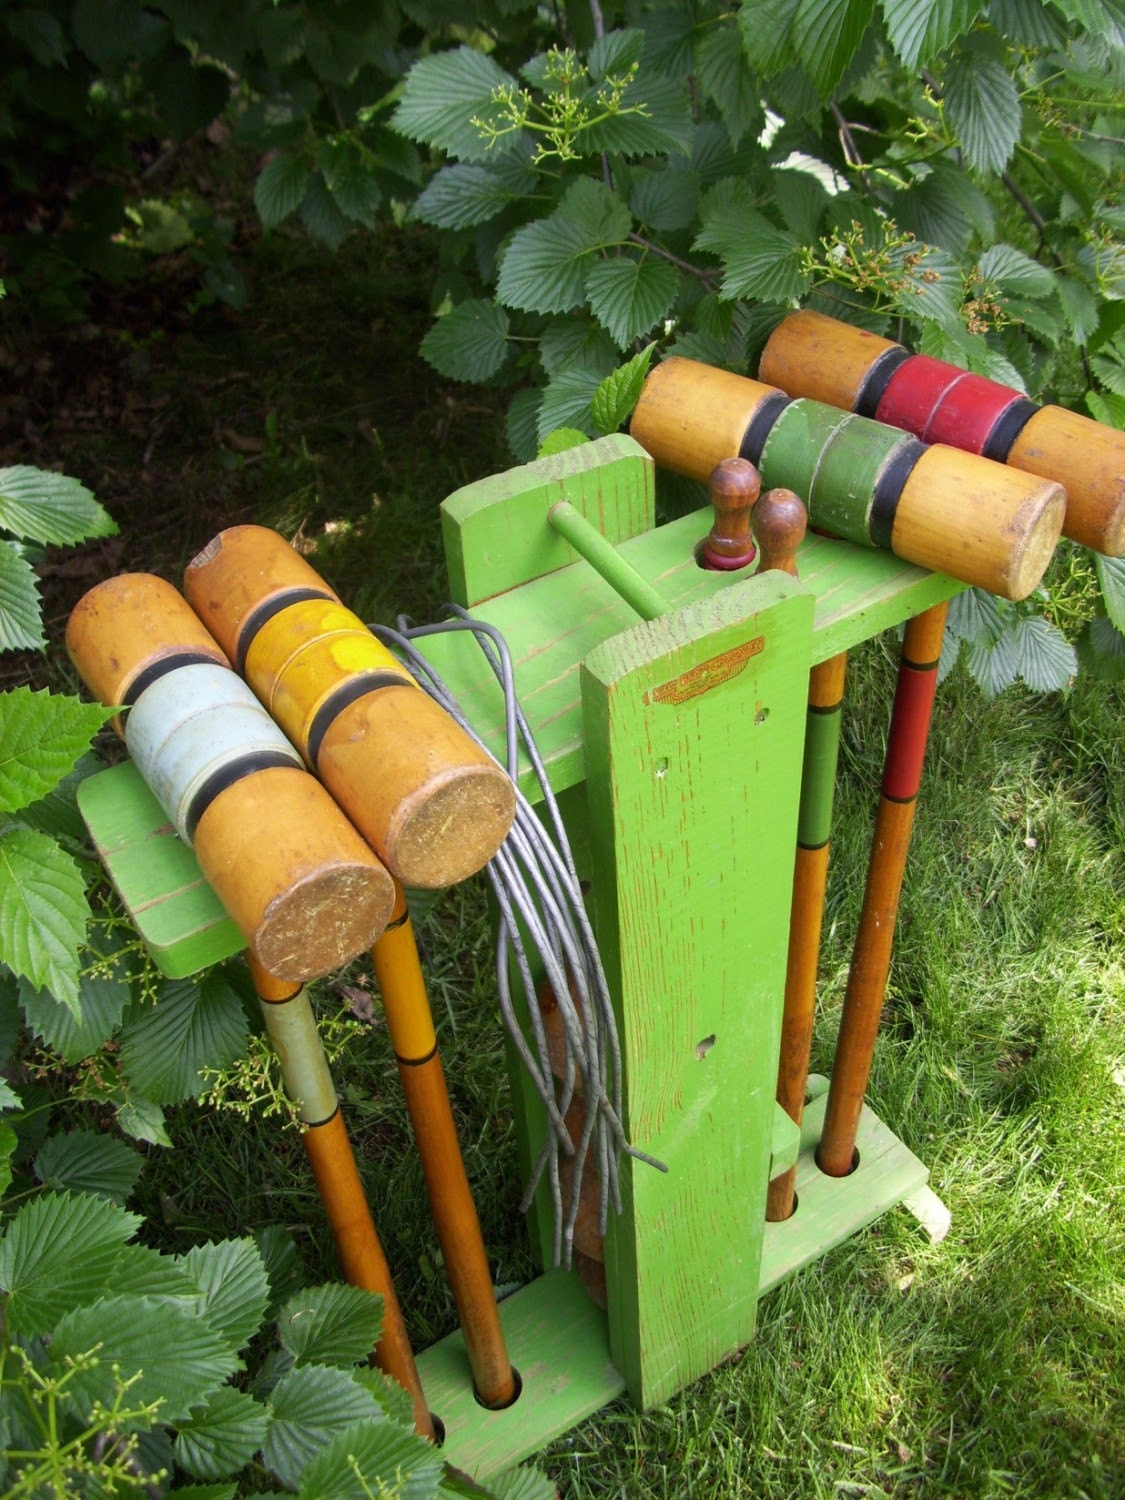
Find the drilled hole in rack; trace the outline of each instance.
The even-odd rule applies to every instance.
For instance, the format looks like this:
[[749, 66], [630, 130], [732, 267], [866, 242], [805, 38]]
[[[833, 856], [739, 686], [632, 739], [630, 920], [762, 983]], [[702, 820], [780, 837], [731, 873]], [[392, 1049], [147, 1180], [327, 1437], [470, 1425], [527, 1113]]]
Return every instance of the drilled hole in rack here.
[[489, 1411], [500, 1411], [509, 1409], [519, 1401], [523, 1389], [522, 1376], [513, 1364], [511, 1370], [515, 1387], [513, 1395], [506, 1401], [498, 1404], [487, 1403], [482, 1399], [474, 1384], [473, 1392], [474, 1398], [478, 1405]]
[[[857, 1170], [861, 1159], [858, 1147], [853, 1149], [851, 1165], [848, 1172], [842, 1175], [845, 1177], [852, 1175]], [[819, 1146], [815, 1155], [818, 1168], [823, 1172], [819, 1159]], [[823, 1175], [836, 1175], [826, 1173]]]
[[700, 1041], [694, 1048], [694, 1054], [697, 1060], [703, 1060], [714, 1046], [716, 1041], [716, 1034], [711, 1034]]
[[437, 1448], [441, 1448], [444, 1444], [446, 1437], [446, 1431], [445, 1426], [441, 1419], [435, 1413], [429, 1412], [430, 1418], [434, 1431], [434, 1443]]

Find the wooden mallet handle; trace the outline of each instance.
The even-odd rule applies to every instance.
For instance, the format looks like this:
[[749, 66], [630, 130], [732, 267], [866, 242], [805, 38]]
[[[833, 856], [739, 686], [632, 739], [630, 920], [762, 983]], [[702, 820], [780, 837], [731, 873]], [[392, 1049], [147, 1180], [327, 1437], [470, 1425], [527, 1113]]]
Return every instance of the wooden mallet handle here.
[[778, 570], [797, 577], [796, 554], [807, 528], [807, 513], [805, 505], [796, 493], [789, 489], [775, 488], [761, 496], [750, 515], [750, 526], [760, 551], [759, 572]]
[[751, 509], [760, 494], [760, 479], [757, 469], [745, 458], [729, 458], [721, 461], [712, 471], [709, 481], [710, 498], [715, 512], [714, 524], [702, 547], [700, 559], [703, 566], [713, 571], [733, 571], [747, 566], [756, 555], [750, 524]]

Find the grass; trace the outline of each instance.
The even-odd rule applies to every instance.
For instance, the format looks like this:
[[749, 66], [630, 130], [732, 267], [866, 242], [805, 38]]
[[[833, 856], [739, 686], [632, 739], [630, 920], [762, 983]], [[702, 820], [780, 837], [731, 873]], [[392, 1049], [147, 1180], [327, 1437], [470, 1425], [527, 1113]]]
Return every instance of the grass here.
[[[1108, 1500], [1125, 1492], [1124, 1212], [1125, 754], [1122, 688], [1080, 682], [1066, 699], [1013, 692], [990, 704], [958, 672], [941, 688], [902, 907], [896, 957], [869, 1093], [882, 1115], [924, 1161], [954, 1220], [949, 1238], [934, 1248], [900, 1209], [766, 1297], [753, 1345], [661, 1408], [641, 1416], [619, 1402], [559, 1441], [541, 1460], [567, 1497], [1066, 1497]], [[278, 235], [250, 256], [251, 307], [240, 319], [217, 310], [141, 330], [103, 324], [80, 376], [65, 366], [65, 342], [48, 348], [56, 375], [37, 375], [22, 388], [33, 451], [9, 428], [1, 461], [61, 462], [92, 484], [123, 524], [121, 550], [83, 553], [101, 573], [47, 580], [53, 638], [79, 592], [117, 567], [150, 567], [172, 577], [219, 526], [254, 517], [303, 535], [330, 580], [366, 615], [431, 614], [443, 595], [436, 505], [459, 483], [505, 466], [498, 397], [442, 387], [413, 353], [425, 320], [428, 240], [355, 240], [335, 259]], [[444, 893], [419, 923], [447, 1074], [497, 1283], [523, 1282], [533, 1273], [517, 1212], [516, 1152], [494, 989], [483, 884]], [[135, 1201], [153, 1240], [172, 1249], [277, 1222], [293, 1228], [311, 1277], [335, 1274], [326, 1232], [297, 1136], [277, 1124], [186, 1106], [172, 1122], [175, 1152], [151, 1152]], [[454, 1323], [384, 1027], [359, 1028], [336, 1069], [366, 1184], [417, 1344], [442, 1336]], [[894, 671], [894, 640], [882, 639], [857, 652], [850, 671], [813, 1066], [828, 1070], [860, 897]], [[92, 382], [109, 417], [95, 427], [59, 417]], [[325, 1013], [343, 1009], [342, 990], [327, 984], [319, 997]], [[359, 963], [342, 979], [359, 990], [369, 975]], [[46, 672], [65, 683], [68, 671], [56, 656]]]

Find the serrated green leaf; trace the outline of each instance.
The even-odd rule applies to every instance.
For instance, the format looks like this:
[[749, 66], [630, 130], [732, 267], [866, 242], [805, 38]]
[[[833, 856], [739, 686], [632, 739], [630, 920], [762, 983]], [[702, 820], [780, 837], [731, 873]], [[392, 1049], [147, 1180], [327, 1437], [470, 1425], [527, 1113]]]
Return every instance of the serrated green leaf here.
[[300, 207], [311, 175], [308, 161], [303, 156], [283, 151], [265, 166], [255, 182], [254, 199], [263, 226], [267, 229], [272, 228]]
[[1064, 32], [1056, 15], [1040, 0], [990, 0], [988, 11], [990, 20], [1002, 36], [1010, 41], [1032, 47], [1053, 47], [1064, 39]]
[[751, 4], [743, 4], [738, 10], [738, 22], [744, 51], [752, 68], [763, 78], [770, 78], [794, 61], [793, 28], [800, 0], [757, 0]]
[[1125, 635], [1118, 630], [1107, 616], [1098, 614], [1086, 623], [1076, 642], [1076, 654], [1083, 670], [1098, 680], [1114, 682], [1125, 681]]
[[573, 226], [581, 231], [590, 250], [610, 248], [627, 239], [631, 226], [631, 216], [625, 203], [618, 194], [601, 181], [590, 177], [580, 177], [573, 182], [564, 195], [552, 217], [553, 221]]
[[535, 456], [542, 459], [584, 444], [590, 441], [586, 434], [576, 429], [562, 427], [555, 429], [547, 435]]
[[1106, 612], [1111, 622], [1118, 630], [1125, 631], [1125, 559], [1113, 558], [1095, 554], [1094, 558], [1096, 573], [1101, 589]]
[[509, 404], [505, 421], [505, 429], [508, 445], [515, 459], [521, 463], [528, 463], [536, 459], [538, 443], [538, 417], [543, 395], [542, 388], [529, 388], [516, 393]]
[[[19, 1140], [14, 1130], [6, 1123], [0, 1120], [0, 1195], [4, 1194], [11, 1183], [13, 1176], [11, 1163], [13, 1155], [19, 1144]], [[0, 1450], [4, 1445], [3, 1436], [0, 1432]]]
[[144, 1165], [143, 1157], [116, 1138], [88, 1130], [77, 1130], [50, 1136], [38, 1152], [34, 1165], [36, 1175], [45, 1186], [55, 1189], [90, 1193], [123, 1204], [135, 1187]]
[[83, 781], [104, 769], [104, 765], [92, 753], [81, 756], [50, 793], [20, 810], [19, 822], [54, 837], [84, 844], [88, 842], [88, 831], [77, 805], [77, 791]]
[[490, 166], [468, 163], [460, 163], [442, 168], [413, 203], [410, 217], [443, 229], [461, 229], [474, 227], [492, 220], [514, 199], [530, 192], [535, 186], [536, 177], [519, 163], [514, 170], [504, 170], [504, 162]]
[[49, 1354], [51, 1366], [63, 1371], [71, 1361], [98, 1346], [96, 1367], [77, 1372], [68, 1387], [83, 1417], [97, 1400], [108, 1406], [113, 1402], [116, 1366], [121, 1380], [135, 1380], [129, 1391], [130, 1405], [160, 1401], [159, 1419], [170, 1423], [187, 1417], [191, 1407], [220, 1386], [241, 1365], [235, 1354], [191, 1307], [179, 1300], [125, 1295], [100, 1299], [65, 1315], [53, 1329]]
[[705, 30], [696, 48], [696, 80], [704, 94], [713, 101], [735, 148], [746, 134], [760, 135], [764, 120], [757, 79], [743, 50], [739, 32], [731, 26], [718, 26]]
[[898, 273], [901, 284], [893, 297], [894, 306], [901, 316], [913, 319], [931, 319], [945, 327], [959, 330], [963, 328], [960, 316], [962, 282], [959, 265], [949, 254], [933, 246], [915, 243], [890, 251], [887, 258], [889, 266]]
[[1088, 391], [1085, 397], [1087, 407], [1093, 417], [1098, 421], [1115, 428], [1125, 430], [1125, 398], [1111, 394]]
[[221, 1387], [200, 1404], [192, 1407], [188, 1420], [181, 1425], [174, 1442], [176, 1463], [195, 1478], [218, 1480], [237, 1473], [263, 1445], [269, 1425], [269, 1415], [266, 1408], [247, 1394], [229, 1387]]
[[178, 1298], [194, 1310], [199, 1306], [199, 1290], [195, 1283], [186, 1275], [173, 1256], [163, 1254], [147, 1246], [127, 1243], [122, 1249], [116, 1264], [100, 1289], [100, 1295], [148, 1296], [162, 1298]]
[[670, 168], [652, 170], [640, 169], [634, 173], [629, 192], [629, 204], [632, 214], [639, 222], [657, 230], [683, 229], [693, 222], [698, 210], [700, 181], [696, 171]]
[[[690, 148], [693, 124], [686, 85], [680, 80], [649, 74], [630, 83], [622, 95], [620, 112], [590, 125], [578, 134], [576, 146], [587, 155], [608, 151], [628, 157], [666, 154], [670, 152], [687, 152]], [[625, 113], [627, 109], [637, 109], [645, 112]]]
[[374, 226], [376, 212], [382, 200], [382, 194], [375, 176], [375, 161], [353, 140], [342, 138], [322, 142], [317, 150], [317, 164], [335, 204], [346, 217], [370, 228]]
[[1058, 292], [1064, 315], [1069, 330], [1076, 343], [1085, 343], [1096, 327], [1098, 319], [1098, 306], [1096, 298], [1084, 283], [1060, 275], [1058, 279]]
[[1020, 649], [1010, 630], [1006, 629], [990, 647], [970, 642], [967, 646], [964, 659], [970, 672], [987, 697], [994, 697], [1016, 681], [1019, 673]]
[[1020, 294], [1035, 298], [1052, 296], [1059, 284], [1055, 272], [1011, 245], [999, 243], [991, 246], [980, 257], [978, 269], [985, 284], [994, 284], [1004, 292]]
[[41, 606], [36, 575], [28, 561], [16, 551], [12, 545], [0, 538], [0, 650], [42, 650], [47, 643], [42, 629]]
[[970, 28], [982, 8], [980, 0], [880, 0], [890, 40], [896, 53], [908, 69], [913, 70], [929, 61]]
[[986, 198], [965, 172], [940, 161], [930, 172], [907, 188], [894, 194], [891, 204], [891, 212], [897, 225], [915, 235], [918, 240], [937, 246], [957, 256], [964, 254], [976, 228], [975, 217], [968, 212], [972, 195], [988, 204]]
[[587, 232], [581, 225], [553, 217], [526, 226], [514, 235], [501, 261], [497, 285], [497, 300], [507, 306], [538, 313], [563, 313], [583, 303], [586, 269], [594, 254]]
[[610, 373], [615, 366], [618, 358], [616, 347], [603, 330], [581, 318], [570, 318], [547, 329], [539, 342], [539, 360], [548, 376], [553, 376], [567, 369], [583, 368], [593, 371], [601, 378]]
[[1006, 168], [1021, 133], [1022, 111], [1016, 83], [998, 58], [985, 51], [963, 47], [951, 63], [945, 75], [944, 96], [946, 111], [970, 165], [983, 172], [998, 174]]
[[813, 243], [818, 236], [825, 209], [829, 202], [829, 194], [823, 185], [810, 171], [777, 169], [771, 173], [771, 190], [773, 198], [788, 230], [802, 243]]
[[401, 99], [391, 123], [394, 129], [417, 141], [422, 141], [464, 161], [480, 161], [508, 150], [524, 150], [525, 144], [517, 134], [502, 138], [491, 151], [473, 118], [494, 119], [496, 112], [492, 94], [501, 88], [515, 88], [515, 80], [484, 53], [464, 47], [420, 59], [407, 75]]
[[497, 1500], [554, 1500], [555, 1490], [553, 1482], [540, 1471], [532, 1467], [521, 1466], [507, 1471], [490, 1481], [490, 1486]]
[[192, 980], [162, 982], [156, 1002], [127, 1023], [121, 1032], [122, 1066], [130, 1085], [159, 1105], [173, 1104], [198, 1094], [203, 1087], [202, 1070], [224, 1068], [243, 1053], [248, 1028], [247, 1017], [237, 994], [220, 971], [211, 972], [201, 983]]
[[680, 280], [679, 274], [673, 266], [658, 259], [639, 260], [623, 255], [594, 262], [589, 269], [586, 280], [586, 290], [591, 310], [622, 350], [666, 317], [675, 299]]
[[1019, 617], [1014, 632], [1020, 650], [1019, 675], [1029, 688], [1038, 692], [1066, 691], [1079, 667], [1074, 649], [1058, 629], [1042, 615]]
[[639, 62], [645, 43], [645, 32], [637, 27], [606, 32], [594, 42], [587, 55], [587, 68], [591, 78], [598, 83], [610, 76], [621, 76], [627, 73], [634, 63]]
[[278, 1331], [283, 1345], [290, 1350], [297, 1365], [322, 1364], [348, 1369], [369, 1356], [378, 1340], [382, 1325], [382, 1302], [380, 1297], [361, 1288], [330, 1283], [301, 1290], [286, 1303], [278, 1317]]
[[113, 951], [110, 938], [94, 924], [87, 947], [79, 956], [81, 971], [78, 986], [79, 1020], [69, 1007], [55, 999], [49, 991], [38, 989], [26, 979], [19, 982], [19, 1000], [29, 1029], [71, 1065], [91, 1055], [109, 1038], [118, 1025], [133, 995], [132, 983], [125, 961]]
[[323, 176], [319, 171], [308, 178], [299, 213], [305, 228], [316, 238], [333, 250], [338, 249], [354, 226], [353, 221], [343, 213], [333, 197]]
[[163, 1111], [161, 1106], [137, 1093], [130, 1091], [125, 1097], [114, 1101], [117, 1124], [122, 1131], [132, 1138], [158, 1146], [171, 1148], [173, 1142], [165, 1129]]
[[213, 1328], [224, 1337], [235, 1351], [242, 1349], [260, 1328], [269, 1299], [269, 1280], [260, 1252], [251, 1238], [212, 1242], [196, 1247], [177, 1259], [177, 1263], [199, 1288], [200, 1296], [199, 1310]]
[[13, 812], [47, 795], [69, 772], [111, 712], [99, 704], [88, 704], [71, 695], [36, 692], [22, 685], [0, 694], [0, 812]]
[[78, 1020], [78, 952], [83, 942], [90, 913], [85, 892], [85, 880], [76, 862], [48, 836], [15, 826], [0, 836], [0, 958], [14, 973], [30, 980], [37, 988], [47, 988], [55, 998], [70, 1007]]
[[358, 1424], [333, 1436], [308, 1464], [301, 1477], [298, 1493], [300, 1500], [363, 1500], [390, 1491], [399, 1500], [434, 1500], [443, 1465], [439, 1450], [415, 1434], [386, 1421], [375, 1427]]
[[509, 320], [505, 310], [489, 299], [472, 299], [459, 304], [437, 321], [421, 342], [420, 351], [425, 359], [447, 379], [464, 382], [487, 381], [502, 367], [508, 355]]
[[358, 1423], [385, 1423], [385, 1417], [378, 1403], [344, 1371], [330, 1367], [309, 1365], [293, 1369], [280, 1380], [269, 1397], [272, 1420], [262, 1451], [263, 1462], [285, 1486], [295, 1488], [309, 1462], [333, 1437]]
[[859, 45], [872, 16], [875, 0], [800, 0], [793, 22], [793, 43], [797, 56], [823, 96], [827, 97], [835, 87]]
[[563, 371], [551, 380], [543, 392], [537, 415], [537, 440], [540, 445], [549, 433], [559, 427], [570, 427], [578, 429], [593, 437], [591, 409], [594, 394], [600, 382], [600, 377], [594, 372], [587, 369], [572, 369]]
[[789, 304], [807, 289], [808, 278], [802, 268], [801, 247], [791, 235], [774, 229], [764, 221], [753, 238], [740, 248], [726, 251], [722, 256], [724, 271], [721, 294], [724, 299], [749, 298]]
[[0, 469], [0, 526], [18, 537], [48, 544], [71, 545], [87, 539], [115, 534], [118, 528], [108, 513], [79, 481], [69, 476], [23, 465]]
[[255, 1233], [254, 1238], [266, 1269], [270, 1290], [270, 1301], [267, 1307], [267, 1317], [274, 1315], [278, 1307], [295, 1288], [299, 1286], [301, 1279], [301, 1262], [295, 1241], [291, 1232], [281, 1225], [268, 1225]]
[[592, 403], [591, 414], [594, 425], [601, 434], [608, 435], [617, 431], [630, 415], [640, 396], [656, 345], [652, 342], [646, 348], [603, 380], [595, 392]]
[[0, 1111], [22, 1108], [22, 1100], [4, 1078], [0, 1077]]
[[104, 1199], [64, 1192], [43, 1194], [17, 1210], [0, 1245], [0, 1287], [9, 1294], [5, 1315], [11, 1331], [29, 1336], [45, 1335], [66, 1313], [97, 1297], [124, 1247], [143, 1220]]
[[947, 633], [959, 640], [969, 641], [985, 647], [993, 646], [1004, 632], [1004, 616], [995, 597], [983, 590], [970, 588], [955, 596], [950, 602], [946, 626]]

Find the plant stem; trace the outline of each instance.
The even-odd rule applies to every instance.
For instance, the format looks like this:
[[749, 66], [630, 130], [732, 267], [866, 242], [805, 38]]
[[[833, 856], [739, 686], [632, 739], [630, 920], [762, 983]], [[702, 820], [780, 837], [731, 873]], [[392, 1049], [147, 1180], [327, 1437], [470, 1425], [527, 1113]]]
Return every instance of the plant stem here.
[[710, 290], [714, 290], [716, 285], [713, 274], [682, 259], [658, 244], [634, 232], [629, 232], [629, 241], [643, 247], [700, 280]]

